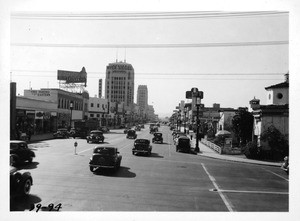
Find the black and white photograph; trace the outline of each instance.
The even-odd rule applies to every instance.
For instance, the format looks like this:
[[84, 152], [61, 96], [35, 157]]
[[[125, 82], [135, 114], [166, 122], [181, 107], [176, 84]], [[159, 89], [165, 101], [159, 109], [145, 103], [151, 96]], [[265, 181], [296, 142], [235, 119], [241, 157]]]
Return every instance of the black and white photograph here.
[[[299, 87], [298, 69], [291, 63], [299, 63], [295, 37], [296, 22], [295, 11], [298, 5], [295, 1], [267, 1], [245, 5], [238, 1], [216, 2], [204, 6], [196, 1], [182, 3], [166, 1], [124, 1], [63, 1], [12, 0], [1, 4], [3, 13], [0, 18], [1, 38], [1, 106], [5, 108], [1, 117], [3, 142], [1, 166], [1, 174], [7, 184], [1, 193], [1, 208], [8, 220], [35, 219], [63, 220], [70, 216], [72, 220], [92, 219], [133, 220], [172, 219], [213, 220], [217, 219], [252, 220], [297, 220], [300, 198], [297, 184], [297, 141], [296, 116]], [[288, 168], [291, 162], [292, 168], [291, 175]]]

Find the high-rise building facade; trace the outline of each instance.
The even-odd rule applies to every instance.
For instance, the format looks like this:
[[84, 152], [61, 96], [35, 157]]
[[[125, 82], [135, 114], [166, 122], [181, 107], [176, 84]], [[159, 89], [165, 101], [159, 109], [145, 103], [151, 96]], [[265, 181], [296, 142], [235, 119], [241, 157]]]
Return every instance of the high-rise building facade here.
[[99, 83], [98, 92], [98, 98], [102, 98], [102, 79], [99, 79]]
[[128, 107], [132, 105], [134, 101], [134, 70], [131, 64], [124, 62], [120, 61], [120, 62], [116, 61], [115, 63], [111, 63], [106, 67], [105, 92], [105, 98], [110, 102], [115, 102], [119, 103], [124, 102], [124, 105]]
[[148, 92], [147, 85], [140, 85], [138, 86], [137, 95], [137, 104], [140, 108], [141, 114], [143, 114], [143, 116], [146, 112], [148, 104]]

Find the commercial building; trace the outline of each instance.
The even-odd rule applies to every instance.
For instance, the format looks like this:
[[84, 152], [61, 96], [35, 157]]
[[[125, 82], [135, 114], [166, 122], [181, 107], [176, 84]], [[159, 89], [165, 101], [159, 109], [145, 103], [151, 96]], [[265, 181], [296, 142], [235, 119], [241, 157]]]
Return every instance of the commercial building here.
[[120, 62], [116, 61], [115, 63], [110, 63], [106, 68], [106, 76], [105, 83], [106, 81], [105, 92], [105, 98], [110, 102], [114, 102], [119, 103], [124, 102], [125, 108], [129, 109], [133, 104], [134, 102], [134, 70], [131, 64], [124, 62], [120, 61]]
[[89, 111], [88, 118], [91, 119], [98, 120], [100, 125], [98, 126], [107, 126], [108, 124], [108, 119], [107, 121], [109, 111], [108, 100], [106, 99], [94, 97], [90, 97], [89, 100]]
[[146, 112], [148, 105], [148, 92], [147, 85], [140, 85], [138, 86], [137, 95], [137, 104], [139, 107], [140, 112], [139, 114], [142, 118], [146, 118]]

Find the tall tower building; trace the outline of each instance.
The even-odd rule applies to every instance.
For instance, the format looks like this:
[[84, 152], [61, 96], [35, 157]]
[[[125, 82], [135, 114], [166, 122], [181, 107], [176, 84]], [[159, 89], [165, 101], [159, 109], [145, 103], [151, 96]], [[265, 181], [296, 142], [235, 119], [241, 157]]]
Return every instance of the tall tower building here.
[[147, 85], [140, 85], [138, 86], [137, 95], [137, 104], [140, 108], [142, 114], [145, 114], [147, 109], [148, 103], [148, 92]]
[[101, 98], [102, 96], [102, 79], [99, 79], [99, 83], [98, 92], [98, 97]]
[[134, 70], [131, 64], [124, 62], [120, 61], [120, 62], [116, 61], [115, 63], [110, 63], [106, 68], [106, 76], [105, 83], [106, 81], [105, 92], [105, 98], [110, 102], [118, 102], [116, 103], [124, 102], [125, 106], [129, 107], [133, 104], [134, 100]]

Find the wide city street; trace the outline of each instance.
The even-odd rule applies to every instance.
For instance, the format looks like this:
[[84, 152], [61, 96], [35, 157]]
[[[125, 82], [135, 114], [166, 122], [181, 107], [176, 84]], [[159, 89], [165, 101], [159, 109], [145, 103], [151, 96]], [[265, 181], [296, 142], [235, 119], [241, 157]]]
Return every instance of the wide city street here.
[[[85, 139], [55, 139], [37, 142], [29, 145], [37, 154], [32, 164], [25, 164], [19, 167], [22, 172], [27, 171], [31, 172], [33, 179], [33, 185], [29, 197], [22, 199], [10, 199], [11, 211], [36, 211], [38, 204], [41, 211], [47, 211], [48, 205], [57, 206], [60, 212], [71, 211], [200, 211], [289, 211], [289, 182], [288, 177], [280, 168], [225, 161], [203, 157], [199, 155], [176, 152], [171, 133], [168, 126], [162, 126], [158, 129], [163, 133], [164, 144], [152, 144], [152, 156], [140, 156], [132, 155], [133, 139], [127, 139], [122, 129], [116, 129], [104, 134], [106, 142], [99, 144], [88, 144]], [[92, 173], [88, 165], [93, 149], [96, 145], [105, 146], [117, 146], [122, 156], [121, 168], [116, 172], [107, 170]], [[149, 133], [149, 124], [143, 129], [137, 132], [138, 138], [152, 139], [153, 135]], [[75, 140], [78, 144], [75, 155], [74, 144]]]

